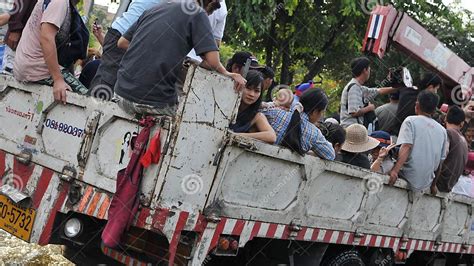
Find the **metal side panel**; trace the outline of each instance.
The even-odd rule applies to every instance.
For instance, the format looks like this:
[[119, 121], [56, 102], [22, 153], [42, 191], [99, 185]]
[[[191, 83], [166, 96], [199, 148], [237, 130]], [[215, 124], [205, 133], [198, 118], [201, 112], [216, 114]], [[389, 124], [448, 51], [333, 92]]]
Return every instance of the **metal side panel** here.
[[[113, 105], [104, 110], [104, 115], [101, 119], [98, 125], [94, 140], [91, 146], [91, 150], [90, 157], [84, 171], [84, 174], [81, 179], [87, 183], [103, 189], [109, 192], [114, 193], [116, 189], [116, 178], [118, 171], [127, 167], [133, 151], [131, 142], [133, 137], [137, 136], [141, 129], [137, 121], [124, 116], [117, 115], [117, 112], [111, 112], [111, 108], [119, 108]], [[142, 203], [150, 202], [153, 194], [158, 177], [158, 173], [161, 165], [161, 159], [159, 164], [153, 164], [148, 168], [144, 170], [141, 185], [141, 191], [144, 197]], [[164, 155], [169, 133], [170, 119], [163, 116], [161, 122], [151, 129], [150, 140], [160, 131], [161, 150]]]
[[[0, 149], [16, 155], [30, 154], [32, 162], [39, 164], [58, 172], [61, 172], [66, 165], [74, 168], [79, 166], [78, 155], [81, 147], [81, 143], [85, 135], [86, 123], [93, 113], [94, 108], [89, 108], [87, 98], [73, 93], [68, 93], [68, 101], [65, 105], [54, 102], [51, 87], [16, 82], [12, 77], [0, 76], [0, 84], [2, 88], [0, 94], [0, 124], [4, 125], [0, 131]], [[97, 105], [92, 102], [92, 106]]]
[[471, 205], [463, 202], [453, 201], [450, 200], [447, 205], [443, 220], [441, 240], [447, 242], [458, 242], [462, 241], [467, 243], [471, 229]]
[[413, 199], [413, 205], [411, 210], [409, 213], [408, 227], [407, 237], [413, 238], [428, 239], [433, 239], [437, 237], [441, 219], [443, 214], [443, 198], [431, 196], [432, 195], [418, 193], [414, 192], [410, 192], [410, 195]]
[[[20, 157], [27, 153], [31, 154], [31, 163], [38, 164], [61, 174], [66, 167], [71, 172], [73, 177], [110, 192], [115, 192], [115, 183], [117, 172], [127, 166], [130, 158], [132, 137], [137, 135], [139, 131], [138, 121], [120, 109], [115, 103], [102, 101], [94, 98], [71, 93], [67, 93], [67, 104], [60, 104], [53, 101], [52, 87], [20, 83], [8, 76], [0, 76], [0, 124], [5, 125], [0, 128], [0, 149]], [[142, 185], [142, 190], [146, 203], [151, 200], [157, 182], [160, 163], [145, 170]], [[162, 151], [167, 146], [170, 129], [171, 119], [163, 117], [160, 122], [152, 131], [150, 138], [161, 128]]]
[[178, 114], [171, 138], [170, 151], [165, 158], [160, 176], [164, 176], [165, 180], [158, 199], [159, 205], [170, 208], [177, 207], [186, 211], [197, 211], [203, 208], [212, 185], [217, 167], [213, 164], [218, 157], [218, 151], [226, 136], [228, 126], [236, 115], [240, 95], [233, 90], [234, 84], [230, 79], [198, 67], [192, 66], [188, 73], [187, 79], [183, 88], [185, 96], [181, 99]]
[[330, 162], [308, 155], [303, 157], [293, 154], [287, 149], [232, 135], [230, 143], [225, 150], [207, 206], [211, 210], [221, 216], [237, 219], [244, 219], [283, 224], [295, 223], [304, 226], [371, 234], [384, 235], [429, 240], [435, 240], [442, 232], [444, 237], [460, 244], [463, 230], [470, 219], [470, 205], [459, 201], [453, 201], [447, 208], [443, 208], [443, 202], [447, 198], [410, 192], [405, 181], [399, 179], [395, 186], [388, 186], [388, 177], [338, 162]]

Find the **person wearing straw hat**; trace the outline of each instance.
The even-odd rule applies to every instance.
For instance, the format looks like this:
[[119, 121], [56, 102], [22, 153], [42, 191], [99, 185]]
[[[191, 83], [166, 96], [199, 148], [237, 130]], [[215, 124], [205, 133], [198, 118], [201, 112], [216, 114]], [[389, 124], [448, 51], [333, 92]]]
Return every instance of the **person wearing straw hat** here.
[[346, 139], [342, 147], [342, 162], [361, 167], [366, 169], [370, 169], [370, 162], [368, 157], [366, 153], [367, 152], [377, 147], [381, 142], [373, 138], [368, 136], [368, 131], [363, 125], [359, 124], [352, 124], [346, 128]]
[[389, 184], [393, 185], [399, 177], [399, 175], [407, 181], [411, 190], [418, 192], [423, 192], [430, 188], [435, 176], [434, 173], [439, 168], [446, 157], [446, 150], [447, 134], [445, 129], [437, 122], [432, 117], [435, 111], [439, 101], [438, 96], [432, 92], [425, 90], [418, 94], [415, 109], [417, 115], [407, 117], [401, 127], [397, 142], [397, 145], [401, 145], [397, 162], [390, 172], [390, 179]]

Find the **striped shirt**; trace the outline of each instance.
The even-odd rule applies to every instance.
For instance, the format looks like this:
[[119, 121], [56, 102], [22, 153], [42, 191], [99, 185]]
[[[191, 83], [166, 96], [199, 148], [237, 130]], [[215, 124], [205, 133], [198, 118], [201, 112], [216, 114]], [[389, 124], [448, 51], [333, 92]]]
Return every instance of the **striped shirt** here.
[[[368, 103], [374, 99], [378, 94], [378, 88], [370, 88], [360, 85], [358, 81], [353, 78], [346, 86], [342, 92], [341, 101], [340, 113], [341, 125], [345, 128], [352, 124], [364, 124], [364, 116], [357, 117], [353, 117], [349, 114], [358, 112], [362, 108]], [[350, 88], [349, 93], [347, 91], [351, 84], [355, 84]]]
[[[301, 143], [302, 149], [305, 153], [311, 150], [318, 156], [324, 159], [331, 160], [335, 160], [335, 152], [331, 143], [327, 141], [319, 129], [309, 121], [309, 116], [305, 113], [301, 113], [301, 132], [302, 130]], [[270, 109], [261, 110], [266, 117], [277, 135], [277, 139], [275, 143], [279, 145], [282, 141], [285, 133], [290, 123], [293, 111], [289, 112], [281, 109], [274, 108]]]

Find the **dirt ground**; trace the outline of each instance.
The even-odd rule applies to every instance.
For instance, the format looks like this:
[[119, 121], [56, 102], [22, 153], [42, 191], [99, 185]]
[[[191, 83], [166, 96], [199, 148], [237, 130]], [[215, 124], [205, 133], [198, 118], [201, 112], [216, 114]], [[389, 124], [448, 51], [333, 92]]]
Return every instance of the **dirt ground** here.
[[50, 245], [46, 246], [42, 246], [27, 243], [11, 235], [0, 229], [0, 265], [74, 265], [61, 255], [61, 246]]

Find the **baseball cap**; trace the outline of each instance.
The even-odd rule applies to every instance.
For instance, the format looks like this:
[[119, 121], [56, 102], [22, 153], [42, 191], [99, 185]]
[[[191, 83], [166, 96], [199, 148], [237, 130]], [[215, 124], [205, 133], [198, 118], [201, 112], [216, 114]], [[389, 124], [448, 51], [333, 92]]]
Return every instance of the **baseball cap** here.
[[380, 141], [380, 145], [379, 143], [378, 147], [388, 147], [391, 143], [391, 141], [390, 134], [384, 131], [375, 131], [370, 134], [371, 137], [376, 139], [376, 140]]
[[255, 56], [253, 56], [250, 52], [242, 51], [234, 54], [229, 63], [233, 64], [237, 64], [243, 66], [245, 65], [248, 59], [251, 59], [250, 69], [263, 69], [266, 67], [261, 65], [260, 65], [258, 61]]

